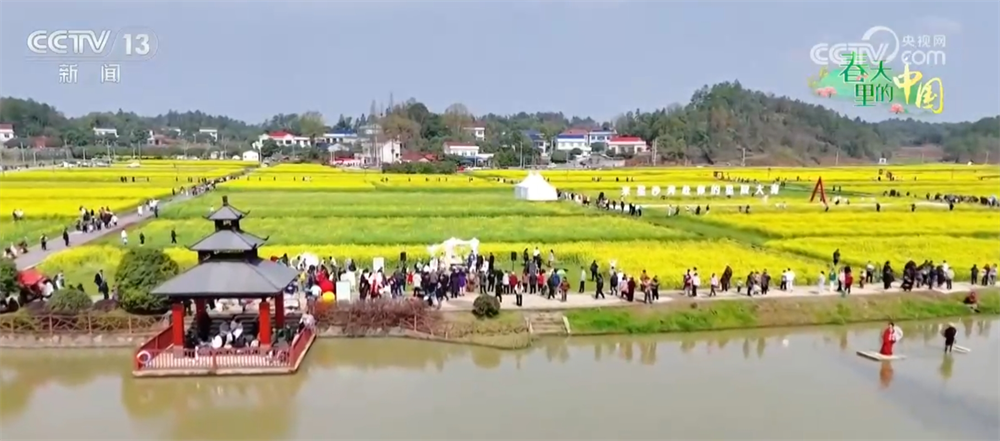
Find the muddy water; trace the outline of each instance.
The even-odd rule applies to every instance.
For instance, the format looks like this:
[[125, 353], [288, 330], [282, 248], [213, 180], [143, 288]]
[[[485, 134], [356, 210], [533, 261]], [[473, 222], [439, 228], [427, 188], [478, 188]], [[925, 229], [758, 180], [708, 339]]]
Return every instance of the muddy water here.
[[129, 374], [129, 351], [5, 351], [0, 354], [0, 423], [3, 439], [509, 439], [666, 439], [670, 438], [761, 439], [995, 439], [1000, 431], [998, 377], [1000, 358], [1000, 320], [959, 322], [960, 344], [974, 348], [971, 354], [944, 357], [936, 323], [909, 324], [899, 350], [910, 358], [888, 365], [859, 359], [853, 351], [877, 347], [878, 327], [862, 327], [664, 336], [550, 339], [527, 351], [512, 352], [403, 340], [323, 340], [314, 346], [302, 371], [294, 377], [133, 380]]

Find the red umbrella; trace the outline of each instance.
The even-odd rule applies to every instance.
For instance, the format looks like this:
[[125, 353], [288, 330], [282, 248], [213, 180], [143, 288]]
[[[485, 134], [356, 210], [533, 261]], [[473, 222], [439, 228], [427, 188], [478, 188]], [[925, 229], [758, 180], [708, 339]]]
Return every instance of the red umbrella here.
[[26, 287], [30, 287], [35, 285], [47, 279], [45, 276], [37, 270], [33, 268], [21, 271], [18, 275], [18, 280], [19, 284]]

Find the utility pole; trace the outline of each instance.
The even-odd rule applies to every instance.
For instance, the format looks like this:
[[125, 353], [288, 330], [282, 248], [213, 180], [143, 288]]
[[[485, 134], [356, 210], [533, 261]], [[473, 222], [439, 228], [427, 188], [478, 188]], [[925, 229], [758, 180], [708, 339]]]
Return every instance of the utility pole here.
[[746, 167], [746, 148], [744, 147], [742, 147], [742, 152], [741, 167]]
[[656, 167], [658, 162], [658, 138], [653, 140], [653, 150], [652, 163], [653, 167]]
[[835, 166], [839, 166], [839, 160], [840, 148], [838, 147], [835, 158]]

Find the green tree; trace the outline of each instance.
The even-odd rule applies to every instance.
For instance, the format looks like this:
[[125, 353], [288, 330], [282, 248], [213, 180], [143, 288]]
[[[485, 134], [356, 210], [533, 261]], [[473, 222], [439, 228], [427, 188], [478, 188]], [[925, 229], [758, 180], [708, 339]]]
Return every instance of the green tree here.
[[20, 291], [18, 279], [18, 272], [16, 264], [13, 260], [6, 258], [0, 258], [0, 294], [5, 298], [11, 295], [18, 295]]
[[122, 257], [116, 271], [116, 283], [120, 290], [121, 306], [128, 311], [135, 313], [156, 313], [164, 311], [167, 305], [164, 298], [149, 294], [153, 289], [180, 273], [179, 265], [161, 249], [147, 248], [131, 248]]
[[600, 154], [604, 153], [607, 149], [607, 144], [603, 142], [596, 142], [591, 145], [591, 149], [593, 153]]
[[272, 139], [267, 139], [261, 144], [260, 153], [261, 158], [268, 158], [278, 154], [281, 150], [280, 146]]
[[307, 111], [299, 117], [299, 126], [302, 136], [308, 137], [310, 141], [310, 145], [315, 145], [315, 139], [322, 136], [326, 130], [325, 122], [321, 113], [317, 111]]

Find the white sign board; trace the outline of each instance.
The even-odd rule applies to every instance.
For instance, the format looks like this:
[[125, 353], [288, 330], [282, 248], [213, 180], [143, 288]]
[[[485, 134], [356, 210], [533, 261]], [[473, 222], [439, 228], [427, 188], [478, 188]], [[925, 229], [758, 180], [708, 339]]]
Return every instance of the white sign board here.
[[355, 300], [359, 295], [351, 291], [351, 285], [349, 281], [338, 281], [335, 286], [337, 302], [351, 302]]
[[384, 257], [375, 257], [376, 258], [373, 258], [372, 270], [373, 272], [377, 272], [382, 269], [384, 273], [385, 260]]

